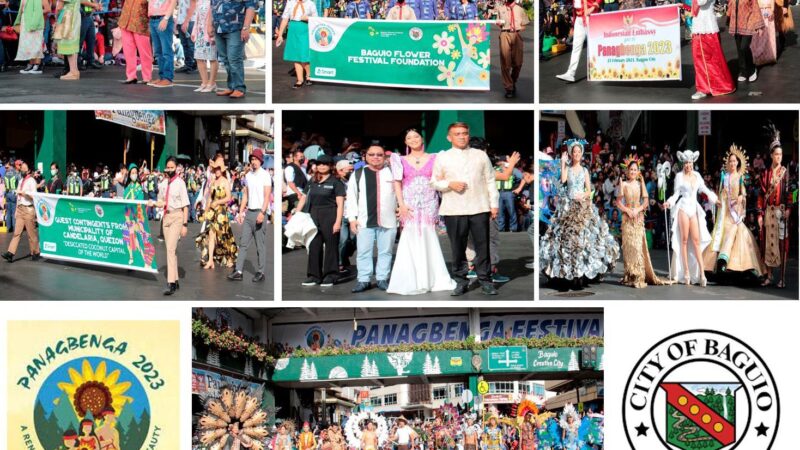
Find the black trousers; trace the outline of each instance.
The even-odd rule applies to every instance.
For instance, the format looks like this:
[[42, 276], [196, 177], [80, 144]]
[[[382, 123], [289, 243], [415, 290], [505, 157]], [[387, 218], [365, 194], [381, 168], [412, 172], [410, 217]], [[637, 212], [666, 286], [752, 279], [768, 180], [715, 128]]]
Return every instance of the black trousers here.
[[335, 282], [338, 275], [339, 245], [339, 233], [333, 233], [333, 227], [336, 220], [337, 207], [332, 207], [316, 208], [312, 207], [309, 213], [318, 230], [316, 235], [309, 247], [307, 275], [319, 281], [324, 281], [326, 277], [331, 277]]
[[750, 77], [755, 71], [755, 69], [751, 47], [752, 36], [746, 35], [735, 34], [735, 41], [737, 49], [737, 53], [739, 68], [739, 76]]
[[474, 215], [444, 216], [445, 223], [451, 247], [452, 254], [451, 273], [458, 284], [468, 283], [467, 276], [469, 270], [466, 255], [467, 240], [470, 236], [474, 244], [476, 256], [473, 262], [479, 280], [483, 283], [491, 283], [491, 271], [489, 246], [490, 228], [490, 213], [486, 212]]

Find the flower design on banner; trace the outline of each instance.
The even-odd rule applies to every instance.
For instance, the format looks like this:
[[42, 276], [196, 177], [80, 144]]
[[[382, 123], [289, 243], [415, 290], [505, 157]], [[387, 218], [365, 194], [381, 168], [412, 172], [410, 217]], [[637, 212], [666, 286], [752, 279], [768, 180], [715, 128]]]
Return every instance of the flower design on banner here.
[[458, 50], [453, 50], [451, 53], [451, 57], [455, 60], [461, 58], [461, 52]]
[[485, 81], [489, 80], [489, 73], [486, 71], [481, 71], [480, 75], [479, 73], [479, 78], [481, 81]]
[[454, 36], [449, 36], [447, 32], [443, 31], [440, 35], [434, 35], [434, 41], [433, 48], [437, 50], [439, 55], [440, 54], [444, 53], [450, 55], [451, 50], [455, 48], [453, 43], [455, 38]]
[[490, 49], [488, 49], [484, 52], [480, 52], [479, 54], [478, 63], [479, 64], [485, 69], [489, 67], [491, 59], [490, 58]]
[[453, 24], [451, 24], [448, 26], [448, 30], [451, 32], [455, 32], [457, 29], [457, 25]]
[[468, 26], [467, 33], [467, 39], [471, 41], [474, 40], [475, 43], [481, 43], [488, 39], [488, 35], [483, 24], [477, 24], [473, 23]]
[[456, 83], [458, 86], [462, 86], [465, 84], [465, 80], [466, 81], [464, 76], [460, 76], [456, 78]]
[[448, 86], [452, 86], [454, 81], [455, 73], [455, 66], [456, 68], [455, 62], [451, 61], [447, 66], [441, 65], [437, 68], [442, 72], [437, 77], [438, 81], [447, 81]]

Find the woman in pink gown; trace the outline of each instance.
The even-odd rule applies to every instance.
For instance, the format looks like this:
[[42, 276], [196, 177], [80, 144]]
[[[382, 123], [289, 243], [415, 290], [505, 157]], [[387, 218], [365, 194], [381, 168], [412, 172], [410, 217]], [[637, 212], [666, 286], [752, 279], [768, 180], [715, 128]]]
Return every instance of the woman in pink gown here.
[[409, 129], [405, 134], [405, 142], [409, 150], [405, 158], [392, 153], [391, 166], [395, 181], [395, 186], [403, 229], [397, 249], [395, 260], [387, 293], [406, 295], [415, 295], [435, 291], [449, 291], [455, 288], [455, 283], [450, 277], [441, 249], [436, 229], [436, 225], [439, 219], [439, 195], [432, 185], [431, 178], [436, 155], [425, 153], [422, 136], [416, 129]]

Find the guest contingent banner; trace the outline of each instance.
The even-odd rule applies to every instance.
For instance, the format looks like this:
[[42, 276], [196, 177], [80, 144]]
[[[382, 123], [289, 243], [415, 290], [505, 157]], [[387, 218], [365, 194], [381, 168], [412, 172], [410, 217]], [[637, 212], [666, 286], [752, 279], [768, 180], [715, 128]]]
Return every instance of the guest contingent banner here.
[[154, 110], [95, 110], [95, 119], [113, 122], [128, 127], [148, 132], [165, 135], [165, 115], [164, 111]]
[[408, 88], [440, 89], [445, 90], [488, 90], [491, 70], [489, 21], [405, 21], [359, 20], [310, 17], [309, 22], [311, 80], [338, 83]]
[[588, 80], [593, 81], [640, 81], [681, 80], [681, 70], [680, 23], [678, 4], [664, 6], [594, 14], [588, 16]]
[[37, 193], [33, 195], [39, 229], [42, 255], [48, 258], [97, 265], [157, 273], [157, 262], [146, 213], [145, 202], [140, 201], [79, 197]]

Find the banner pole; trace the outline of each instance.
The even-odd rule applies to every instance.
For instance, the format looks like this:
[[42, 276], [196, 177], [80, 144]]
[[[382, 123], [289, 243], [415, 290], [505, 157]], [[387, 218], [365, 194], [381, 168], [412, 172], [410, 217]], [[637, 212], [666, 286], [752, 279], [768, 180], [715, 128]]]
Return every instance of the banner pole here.
[[124, 138], [123, 141], [123, 165], [127, 166], [127, 142], [127, 138]]
[[155, 168], [153, 164], [154, 152], [154, 147], [155, 143], [154, 140], [154, 136], [151, 135], [151, 145], [150, 164], [150, 169], [151, 171], [155, 170]]

